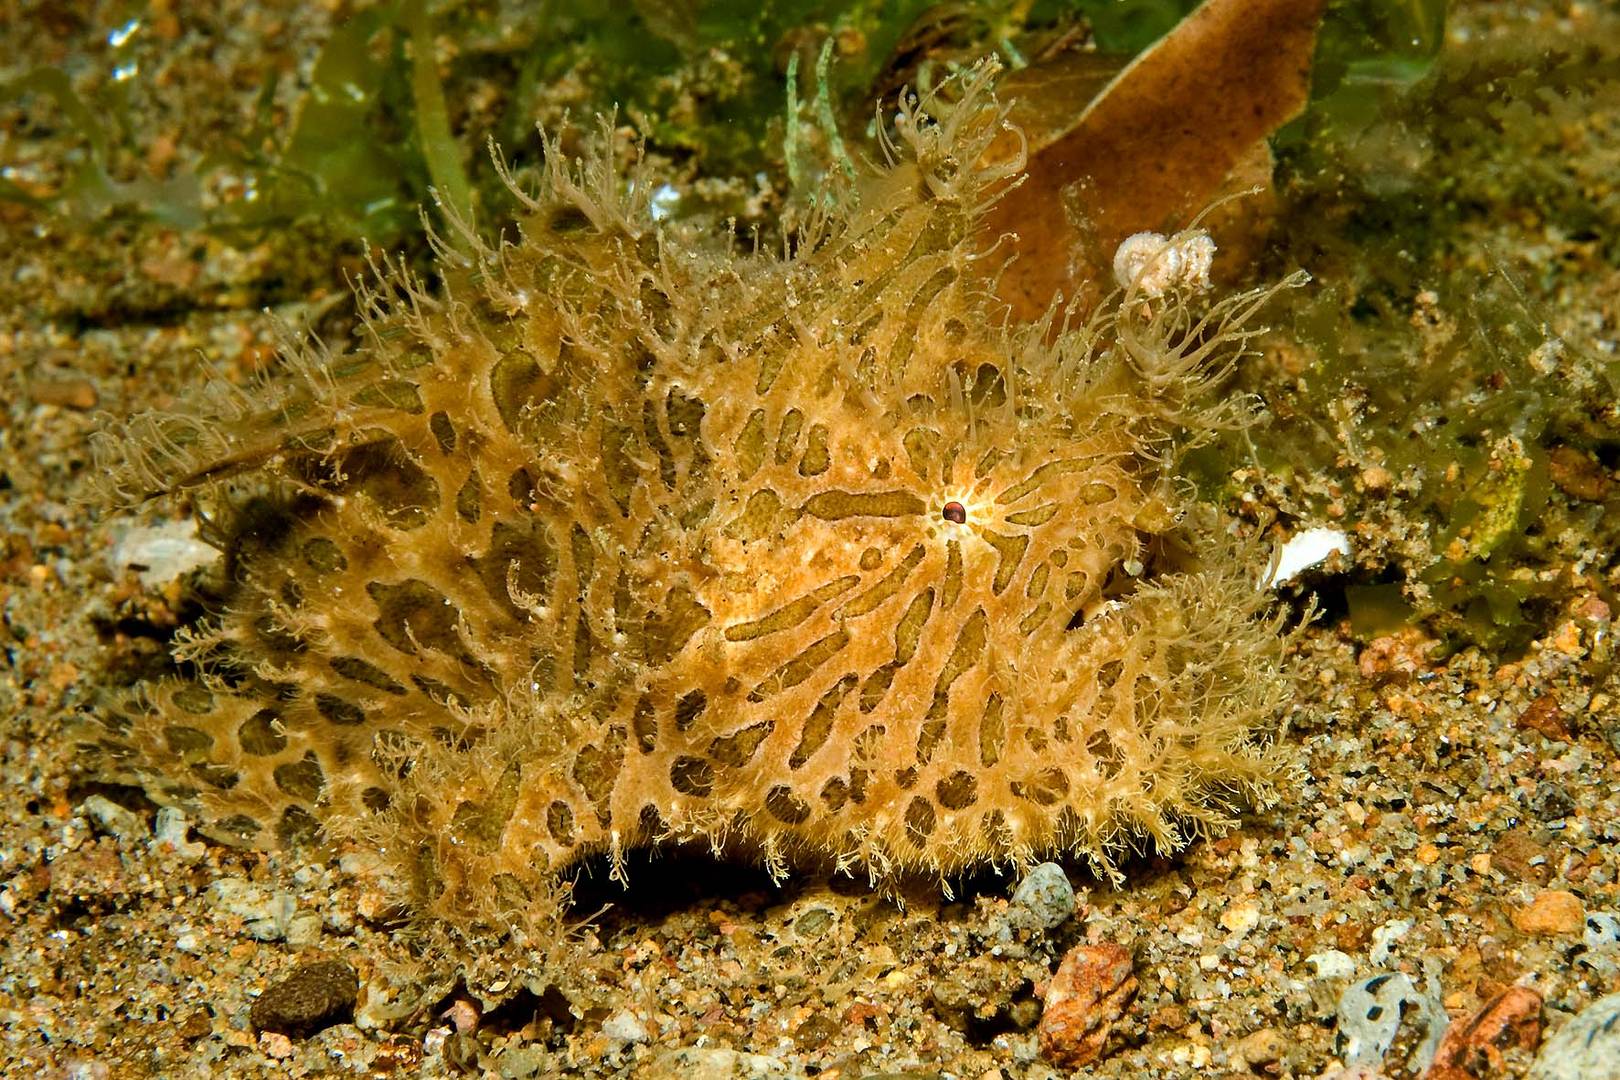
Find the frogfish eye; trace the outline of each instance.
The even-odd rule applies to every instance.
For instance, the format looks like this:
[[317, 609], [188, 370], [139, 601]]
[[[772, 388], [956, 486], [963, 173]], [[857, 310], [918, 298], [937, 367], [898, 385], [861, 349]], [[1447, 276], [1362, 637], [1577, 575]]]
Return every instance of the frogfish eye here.
[[967, 517], [966, 507], [960, 502], [953, 500], [945, 503], [942, 509], [942, 516], [946, 521], [956, 524], [964, 524]]

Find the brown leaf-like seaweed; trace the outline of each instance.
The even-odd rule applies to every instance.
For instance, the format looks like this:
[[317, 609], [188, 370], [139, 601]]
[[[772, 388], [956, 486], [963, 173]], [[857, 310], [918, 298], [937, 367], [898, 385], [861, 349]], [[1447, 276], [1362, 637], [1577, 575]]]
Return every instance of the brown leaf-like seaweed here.
[[[998, 293], [1020, 319], [1036, 319], [1059, 294], [1094, 304], [1110, 287], [1109, 263], [1121, 240], [1138, 231], [1175, 232], [1229, 190], [1239, 190], [1269, 178], [1270, 159], [1264, 138], [1303, 109], [1308, 96], [1310, 65], [1325, 0], [1207, 0], [1164, 38], [1134, 59], [1085, 105], [1071, 124], [1060, 117], [1029, 148], [1024, 184], [985, 216], [980, 226], [987, 238], [1007, 234], [1019, 256], [999, 279]], [[1092, 66], [1067, 60], [1050, 73], [1023, 74], [1024, 81], [1046, 77], [1085, 89]], [[1238, 228], [1228, 237], [1217, 226], [1211, 230], [1224, 248], [1235, 246]], [[1009, 148], [1005, 141], [992, 148], [993, 155]]]

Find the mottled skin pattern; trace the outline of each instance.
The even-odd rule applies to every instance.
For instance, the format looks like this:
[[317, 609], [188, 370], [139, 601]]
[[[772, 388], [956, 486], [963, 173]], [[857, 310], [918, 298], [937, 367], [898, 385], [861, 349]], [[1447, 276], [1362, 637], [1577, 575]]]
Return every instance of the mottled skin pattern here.
[[121, 500], [200, 486], [222, 509], [233, 583], [228, 610], [181, 641], [201, 675], [150, 686], [89, 733], [119, 773], [203, 814], [215, 836], [264, 845], [317, 829], [377, 845], [412, 884], [418, 910], [464, 927], [533, 927], [554, 916], [557, 875], [590, 854], [674, 837], [755, 854], [774, 870], [814, 860], [886, 877], [1077, 852], [1106, 867], [1109, 851], [1137, 837], [1171, 849], [1192, 829], [1225, 827], [1237, 799], [1268, 797], [1280, 687], [1278, 638], [1228, 548], [1177, 524], [1187, 507], [1168, 466], [1177, 441], [1242, 413], [1212, 400], [1210, 385], [1238, 355], [1261, 295], [1125, 297], [1085, 322], [1004, 328], [987, 295], [998, 257], [973, 235], [980, 213], [1013, 185], [1019, 164], [983, 158], [1002, 122], [980, 71], [960, 86], [961, 104], [902, 118], [899, 150], [786, 258], [729, 251], [651, 222], [644, 176], [630, 184], [599, 156], [569, 167], [554, 142], [519, 239], [446, 261], [447, 290], [433, 298], [399, 279], [364, 297], [371, 341], [348, 357], [290, 348], [285, 383], [126, 423], [102, 443]]

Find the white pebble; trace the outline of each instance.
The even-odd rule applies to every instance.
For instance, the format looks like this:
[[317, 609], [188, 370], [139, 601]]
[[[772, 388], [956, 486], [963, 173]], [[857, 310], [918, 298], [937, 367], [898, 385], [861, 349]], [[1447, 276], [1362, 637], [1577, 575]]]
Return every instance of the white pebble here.
[[143, 585], [149, 588], [161, 586], [191, 571], [210, 564], [220, 557], [220, 551], [197, 538], [197, 524], [195, 520], [165, 522], [156, 526], [136, 525], [129, 526], [112, 551], [111, 559], [115, 573], [131, 568], [136, 569]]
[[92, 795], [84, 800], [79, 810], [92, 820], [103, 832], [121, 840], [130, 841], [148, 836], [148, 829], [144, 820], [133, 812], [100, 795]]
[[633, 1013], [627, 1009], [620, 1009], [605, 1020], [602, 1026], [602, 1032], [607, 1038], [625, 1043], [638, 1043], [648, 1041], [649, 1033], [643, 1022]]
[[188, 839], [190, 824], [184, 813], [172, 807], [161, 807], [157, 810], [155, 835], [152, 841], [152, 847], [161, 852], [169, 852], [184, 862], [193, 863], [201, 859], [206, 851], [206, 845]]

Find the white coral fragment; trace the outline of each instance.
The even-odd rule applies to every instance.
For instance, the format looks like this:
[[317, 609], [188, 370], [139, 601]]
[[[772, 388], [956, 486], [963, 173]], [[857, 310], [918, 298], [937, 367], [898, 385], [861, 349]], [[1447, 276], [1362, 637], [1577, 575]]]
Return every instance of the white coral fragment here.
[[1157, 297], [1174, 287], [1204, 291], [1211, 287], [1209, 274], [1217, 247], [1207, 232], [1199, 229], [1180, 232], [1169, 238], [1157, 232], [1140, 232], [1127, 237], [1117, 248], [1113, 262], [1113, 271], [1120, 288], [1133, 289], [1148, 297]]

